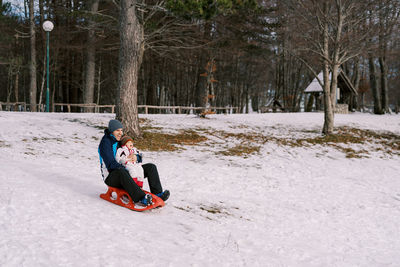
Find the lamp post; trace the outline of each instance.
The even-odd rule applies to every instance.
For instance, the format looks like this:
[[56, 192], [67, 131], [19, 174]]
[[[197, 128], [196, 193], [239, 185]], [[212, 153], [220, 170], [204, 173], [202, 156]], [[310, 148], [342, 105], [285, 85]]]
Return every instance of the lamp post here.
[[47, 80], [46, 99], [46, 112], [49, 112], [49, 35], [50, 31], [52, 31], [54, 27], [54, 25], [50, 20], [49, 22], [48, 20], [44, 22], [42, 26], [44, 30], [45, 32], [46, 30], [46, 45], [47, 55], [46, 72]]

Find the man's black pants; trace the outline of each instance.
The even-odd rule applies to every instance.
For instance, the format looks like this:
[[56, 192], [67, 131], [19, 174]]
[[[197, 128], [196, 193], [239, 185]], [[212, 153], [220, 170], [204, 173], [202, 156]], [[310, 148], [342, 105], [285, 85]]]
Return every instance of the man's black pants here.
[[[139, 201], [146, 195], [143, 191], [134, 181], [131, 177], [126, 169], [118, 169], [111, 171], [105, 180], [105, 182], [108, 186], [125, 189], [135, 203]], [[156, 165], [151, 163], [147, 163], [142, 165], [144, 172], [144, 177], [147, 177], [151, 193], [157, 194], [162, 192], [162, 188], [157, 169]]]

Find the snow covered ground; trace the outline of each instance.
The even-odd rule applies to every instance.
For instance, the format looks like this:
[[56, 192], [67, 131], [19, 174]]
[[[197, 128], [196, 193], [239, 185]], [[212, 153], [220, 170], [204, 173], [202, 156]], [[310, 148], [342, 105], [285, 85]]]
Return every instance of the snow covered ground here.
[[[345, 153], [334, 148], [321, 146], [290, 147], [274, 141], [262, 143], [259, 152], [246, 157], [228, 156], [216, 153], [231, 144], [214, 134], [203, 144], [172, 152], [144, 151], [144, 162], [154, 162], [158, 167], [164, 187], [172, 192], [165, 208], [139, 213], [114, 205], [99, 198], [99, 194], [107, 191], [100, 175], [97, 148], [103, 130], [93, 126], [105, 126], [113, 116], [108, 114], [56, 114], [0, 112], [0, 266], [258, 266], [400, 266], [400, 156], [377, 150], [362, 158], [346, 158]], [[152, 126], [162, 128], [164, 132], [175, 132], [181, 129], [203, 129], [201, 134], [223, 131], [230, 133], [257, 133], [266, 136], [292, 139], [317, 136], [323, 124], [323, 113], [214, 115], [204, 120], [191, 115], [142, 115]], [[400, 134], [400, 115], [349, 114], [335, 116], [335, 126], [344, 126]]]

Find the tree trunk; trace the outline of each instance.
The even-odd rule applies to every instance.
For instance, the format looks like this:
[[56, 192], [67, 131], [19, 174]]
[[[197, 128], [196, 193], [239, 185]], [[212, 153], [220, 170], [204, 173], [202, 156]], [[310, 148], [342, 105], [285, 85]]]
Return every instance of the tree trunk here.
[[364, 109], [364, 103], [365, 93], [363, 92], [361, 92], [361, 98], [360, 109], [363, 113]]
[[[67, 81], [70, 87], [70, 103], [73, 103], [78, 104], [79, 102], [79, 92], [78, 85], [72, 82], [76, 79], [75, 73], [73, 70], [76, 65], [78, 65], [76, 53], [72, 52], [72, 55], [70, 59], [70, 63], [68, 69], [69, 69]], [[72, 112], [80, 112], [80, 107], [71, 107]]]
[[306, 105], [305, 112], [312, 112], [313, 105], [314, 103], [314, 93], [310, 93], [308, 100]]
[[[325, 21], [323, 32], [323, 45], [324, 61], [323, 59], [324, 66], [323, 71], [324, 89], [323, 87], [324, 93], [324, 117], [323, 134], [328, 135], [333, 133], [334, 117], [334, 111], [332, 107], [332, 99], [330, 90], [331, 90], [330, 82], [329, 77], [329, 63], [327, 59], [329, 58], [329, 26], [327, 21]], [[326, 2], [324, 5], [324, 13], [327, 14], [328, 12], [328, 7]]]
[[[354, 87], [357, 91], [359, 89], [361, 76], [360, 73], [360, 61], [357, 57], [354, 66], [354, 71], [353, 69], [354, 76], [353, 81]], [[353, 99], [351, 109], [359, 110], [359, 102], [357, 97], [353, 95]]]
[[250, 112], [249, 106], [249, 102], [250, 88], [249, 90], [247, 82], [244, 82], [243, 85], [243, 113], [247, 113], [246, 114]]
[[[88, 36], [86, 54], [87, 61], [86, 62], [86, 66], [85, 89], [84, 98], [83, 102], [86, 104], [93, 103], [94, 101], [94, 95], [95, 73], [95, 67], [96, 39], [94, 25], [95, 23], [90, 19], [88, 24], [89, 24]], [[92, 0], [90, 6], [90, 12], [93, 14], [98, 11], [99, 0]], [[85, 108], [85, 112], [93, 112], [93, 108]]]
[[10, 100], [12, 92], [12, 64], [10, 64], [9, 67], [8, 71], [7, 84], [7, 95], [6, 102], [10, 102]]
[[37, 101], [37, 83], [36, 76], [37, 78], [36, 59], [36, 43], [34, 15], [34, 0], [30, 0], [29, 3], [29, 7], [30, 29], [30, 48], [31, 52], [30, 71], [30, 89], [29, 93], [30, 97], [30, 110], [34, 112], [38, 110], [36, 109]]
[[24, 0], [24, 14], [25, 18], [28, 18], [28, 15], [27, 8], [28, 10], [27, 6], [27, 2], [31, 0]]
[[[19, 91], [18, 93], [19, 85], [19, 68], [18, 68], [15, 75], [14, 93], [15, 98], [15, 102], [18, 102], [19, 100]], [[17, 111], [18, 109], [18, 105], [15, 105], [14, 110]]]
[[[341, 44], [341, 37], [343, 28], [344, 20], [344, 14], [343, 16], [344, 8], [343, 3], [336, 1], [337, 25], [335, 31], [336, 33], [334, 41], [333, 54], [331, 65], [331, 81], [329, 101], [328, 103], [328, 96], [325, 96], [325, 121], [323, 133], [326, 134], [332, 134], [334, 125], [334, 114], [336, 106], [337, 94], [338, 78], [339, 72], [339, 68], [342, 62], [339, 61], [340, 48]], [[329, 88], [329, 86], [327, 86], [325, 81], [328, 81], [329, 85], [329, 68], [327, 68], [328, 63], [326, 58], [329, 58], [329, 44], [328, 46], [329, 38], [328, 33], [329, 29], [328, 23], [329, 22], [325, 21], [324, 38], [324, 47], [325, 57], [324, 64], [325, 66], [324, 71], [324, 93], [328, 93], [325, 90]], [[326, 2], [324, 5], [324, 14], [328, 16], [328, 7]]]
[[137, 101], [137, 87], [139, 72], [144, 50], [144, 45], [143, 26], [138, 19], [135, 6], [137, 2], [134, 0], [120, 0], [120, 24], [119, 28], [120, 38], [119, 63], [117, 102], [116, 117], [122, 122], [125, 127], [125, 132], [133, 137], [140, 137], [141, 133], [139, 125]]
[[371, 55], [369, 58], [369, 67], [370, 85], [374, 101], [374, 114], [382, 114], [382, 111], [380, 99], [378, 88], [378, 84], [376, 76], [376, 68], [375, 63]]
[[[379, 19], [379, 55], [381, 95], [381, 113], [388, 113], [390, 112], [388, 95], [389, 91], [388, 86], [388, 67], [386, 59], [387, 59], [387, 51], [389, 43], [391, 42], [390, 37], [394, 27], [398, 24], [398, 20], [400, 16], [399, 9], [400, 5], [400, 1], [379, 1], [379, 9], [378, 13]], [[392, 47], [396, 47], [395, 45]]]
[[[203, 76], [200, 74], [207, 73], [206, 69], [205, 69], [210, 58], [209, 54], [207, 50], [200, 50], [200, 52], [198, 64], [198, 75], [200, 75], [198, 78], [196, 86], [196, 106], [200, 107], [204, 107], [207, 105], [208, 97], [207, 99], [208, 93], [208, 88], [207, 77]], [[211, 22], [205, 22], [204, 29], [204, 39], [206, 40], [210, 40], [211, 38], [211, 29], [212, 27]], [[203, 111], [194, 111], [197, 112], [203, 112], [206, 110], [201, 110]]]
[[[99, 105], [100, 103], [101, 84], [101, 73], [102, 63], [101, 58], [99, 64], [98, 69], [97, 86], [97, 95], [96, 104]], [[99, 112], [98, 110], [97, 112]]]
[[323, 71], [324, 85], [324, 119], [323, 134], [328, 135], [333, 133], [334, 117], [334, 112], [332, 108], [332, 101], [330, 96], [330, 92], [331, 86], [330, 88], [329, 73], [329, 67], [328, 62], [325, 62]]
[[241, 64], [239, 55], [237, 55], [236, 58], [235, 71], [235, 75], [234, 82], [232, 87], [231, 98], [231, 104], [233, 107], [237, 107], [240, 109], [238, 110], [234, 110], [234, 113], [241, 113], [240, 108], [240, 91], [239, 87], [240, 87], [239, 81], [240, 73], [240, 64]]
[[388, 70], [385, 56], [381, 56], [383, 57], [379, 57], [379, 60], [381, 75], [380, 79], [381, 83], [381, 109], [382, 113], [388, 113], [390, 112], [389, 108], [388, 89], [388, 79], [387, 81], [388, 74]]
[[[156, 68], [155, 64], [149, 64], [148, 68], [147, 69], [147, 75], [149, 79], [148, 80], [146, 87], [147, 88], [146, 93], [146, 102], [144, 102], [148, 105], [156, 105], [158, 104], [157, 93], [157, 83], [154, 82], [156, 73], [158, 74], [158, 72], [154, 71], [155, 66]], [[156, 110], [154, 109], [150, 109], [149, 112], [151, 113], [155, 113]], [[150, 55], [151, 56], [152, 56], [151, 52]]]
[[294, 95], [292, 104], [294, 109], [292, 110], [295, 112], [299, 112], [300, 110], [300, 103], [302, 98], [303, 100], [303, 90], [300, 90], [300, 85], [302, 76], [301, 71], [303, 67], [303, 65], [302, 65], [298, 68], [297, 69], [295, 74], [294, 89]]
[[336, 106], [337, 98], [337, 92], [338, 82], [338, 78], [339, 72], [342, 70], [339, 70], [339, 65], [335, 64], [332, 68], [331, 77], [331, 86], [330, 91], [331, 103], [333, 112], [334, 114]]
[[[196, 96], [195, 103], [197, 107], [205, 107], [206, 105], [207, 96], [205, 92], [206, 92], [207, 88], [207, 77], [202, 76], [200, 75], [206, 73], [205, 67], [207, 63], [206, 57], [201, 51], [201, 55], [199, 57], [198, 65], [198, 69], [197, 73], [198, 75], [196, 87]], [[195, 111], [197, 113], [201, 111]]]

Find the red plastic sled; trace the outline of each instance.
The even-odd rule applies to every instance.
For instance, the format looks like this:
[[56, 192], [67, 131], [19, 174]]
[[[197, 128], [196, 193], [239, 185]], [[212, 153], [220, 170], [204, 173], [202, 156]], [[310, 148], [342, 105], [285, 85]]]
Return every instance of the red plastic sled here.
[[101, 198], [108, 201], [123, 207], [136, 211], [143, 211], [152, 209], [158, 207], [163, 207], [165, 204], [163, 200], [150, 192], [144, 191], [146, 193], [152, 195], [153, 199], [153, 204], [149, 206], [144, 206], [140, 204], [136, 203], [137, 204], [134, 203], [129, 195], [125, 190], [117, 188], [112, 187], [108, 187], [108, 191], [105, 193], [100, 195]]

